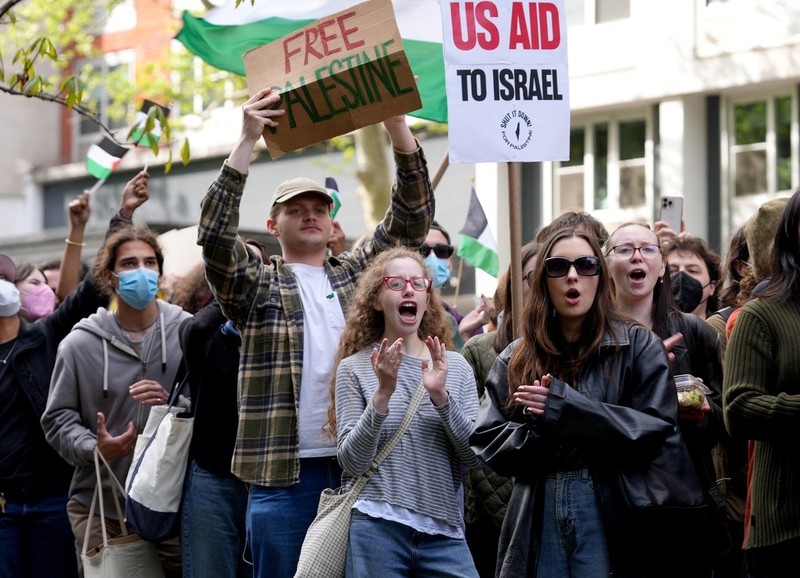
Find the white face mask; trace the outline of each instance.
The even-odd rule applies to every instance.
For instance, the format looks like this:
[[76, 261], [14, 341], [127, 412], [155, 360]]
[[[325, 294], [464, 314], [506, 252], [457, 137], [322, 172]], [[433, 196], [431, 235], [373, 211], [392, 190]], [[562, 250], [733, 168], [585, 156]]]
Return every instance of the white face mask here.
[[19, 311], [21, 302], [20, 299], [20, 293], [14, 284], [5, 280], [0, 280], [0, 317], [10, 317], [16, 315]]

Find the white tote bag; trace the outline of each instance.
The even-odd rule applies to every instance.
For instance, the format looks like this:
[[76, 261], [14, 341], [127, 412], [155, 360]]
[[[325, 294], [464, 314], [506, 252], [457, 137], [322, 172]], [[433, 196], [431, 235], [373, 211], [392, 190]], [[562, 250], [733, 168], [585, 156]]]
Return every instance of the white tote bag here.
[[178, 536], [179, 530], [181, 497], [187, 468], [194, 420], [186, 408], [178, 407], [174, 405], [183, 386], [188, 379], [188, 374], [170, 395], [170, 404], [152, 407], [143, 432], [137, 439], [132, 464], [126, 480], [126, 515], [129, 525], [142, 537], [153, 542], [160, 542]]
[[[81, 554], [84, 578], [163, 578], [164, 576], [155, 545], [128, 531], [124, 520], [119, 496], [124, 496], [124, 490], [99, 450], [95, 446], [94, 455], [96, 474], [96, 484], [89, 513]], [[109, 538], [106, 526], [100, 461], [105, 465], [111, 480], [112, 494], [122, 532], [120, 536]], [[95, 509], [98, 502], [100, 510], [100, 521], [103, 540], [101, 544], [89, 548], [90, 531], [95, 518]]]

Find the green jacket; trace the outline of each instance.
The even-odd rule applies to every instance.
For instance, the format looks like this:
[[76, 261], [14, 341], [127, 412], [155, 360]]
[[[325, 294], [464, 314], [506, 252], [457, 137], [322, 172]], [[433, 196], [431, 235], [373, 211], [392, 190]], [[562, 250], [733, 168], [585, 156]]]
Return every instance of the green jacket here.
[[723, 410], [726, 427], [734, 438], [755, 440], [753, 471], [750, 488], [751, 507], [746, 548], [766, 547], [800, 537], [800, 453], [797, 448], [800, 437], [800, 314], [792, 302], [776, 303], [755, 299], [743, 306], [728, 342], [725, 360], [723, 388]]
[[[487, 466], [469, 470], [465, 495], [465, 524], [480, 526], [487, 524], [501, 528], [513, 487], [511, 478], [500, 476]], [[498, 355], [493, 346], [496, 330], [471, 337], [464, 346], [461, 352], [473, 370], [479, 396], [483, 396], [485, 388], [485, 380], [494, 361]]]

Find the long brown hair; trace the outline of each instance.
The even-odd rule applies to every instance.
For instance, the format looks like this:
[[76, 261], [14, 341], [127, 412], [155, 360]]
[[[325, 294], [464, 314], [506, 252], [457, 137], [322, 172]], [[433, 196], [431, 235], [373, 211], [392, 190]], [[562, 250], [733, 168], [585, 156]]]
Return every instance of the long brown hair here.
[[[512, 287], [510, 281], [510, 265], [508, 270], [501, 278], [498, 285], [502, 292], [502, 296], [503, 316], [495, 335], [493, 342], [493, 346], [496, 352], [500, 353], [514, 340], [513, 323]], [[538, 254], [541, 245], [536, 242], [531, 242], [524, 245], [521, 249], [522, 268], [524, 269], [528, 262]], [[517, 304], [518, 307], [522, 308], [522, 304]], [[530, 283], [530, 276], [526, 282]]]
[[[530, 384], [548, 373], [571, 382], [574, 386], [580, 367], [598, 352], [600, 343], [606, 333], [614, 333], [610, 321], [619, 318], [614, 312], [610, 280], [605, 262], [598, 243], [594, 236], [581, 230], [571, 229], [562, 229], [550, 234], [542, 244], [537, 261], [531, 276], [531, 293], [523, 309], [521, 340], [511, 356], [508, 369], [509, 406], [513, 401], [513, 394], [521, 384]], [[599, 261], [600, 270], [595, 298], [585, 317], [578, 340], [577, 358], [573, 359], [566, 354], [566, 342], [562, 333], [558, 317], [549, 294], [545, 272], [545, 261], [551, 254], [554, 246], [560, 240], [575, 237], [585, 240]]]
[[122, 244], [132, 241], [141, 241], [152, 247], [158, 264], [159, 277], [163, 272], [164, 259], [162, 250], [158, 242], [158, 234], [147, 227], [135, 225], [120, 228], [108, 236], [99, 251], [93, 267], [93, 271], [97, 288], [103, 295], [111, 297], [115, 292], [115, 287], [112, 275], [116, 263], [117, 253]]
[[[330, 436], [336, 436], [335, 395], [336, 371], [341, 360], [355, 354], [368, 346], [381, 340], [385, 331], [384, 313], [375, 309], [383, 279], [391, 262], [400, 259], [410, 259], [418, 263], [422, 271], [426, 272], [426, 266], [418, 251], [413, 251], [403, 247], [395, 247], [379, 254], [362, 274], [347, 316], [346, 324], [335, 356], [329, 384], [331, 401], [328, 410], [328, 421], [326, 428]], [[445, 316], [448, 315], [436, 290], [430, 290], [428, 304], [416, 334], [423, 340], [428, 336], [436, 336], [452, 350], [452, 329]]]

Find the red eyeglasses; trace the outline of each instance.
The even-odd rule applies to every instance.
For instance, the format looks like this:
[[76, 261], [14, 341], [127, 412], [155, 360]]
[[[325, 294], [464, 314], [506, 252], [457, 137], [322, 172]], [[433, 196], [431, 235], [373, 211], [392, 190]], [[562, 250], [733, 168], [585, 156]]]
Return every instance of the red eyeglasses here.
[[386, 284], [388, 288], [394, 291], [401, 291], [405, 289], [406, 284], [410, 284], [413, 289], [417, 291], [429, 291], [432, 286], [432, 279], [428, 277], [417, 277], [407, 278], [399, 276], [387, 276], [382, 278], [382, 283]]

